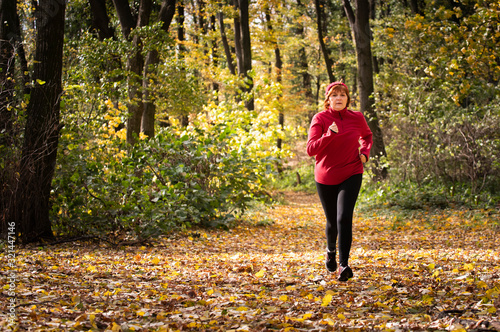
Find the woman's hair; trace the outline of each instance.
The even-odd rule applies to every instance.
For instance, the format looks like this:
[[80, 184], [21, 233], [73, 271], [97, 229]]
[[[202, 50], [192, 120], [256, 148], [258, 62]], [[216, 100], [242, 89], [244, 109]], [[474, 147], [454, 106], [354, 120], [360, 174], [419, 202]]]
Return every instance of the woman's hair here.
[[328, 86], [324, 103], [324, 108], [325, 110], [329, 109], [330, 105], [329, 104], [329, 98], [333, 93], [334, 92], [344, 92], [347, 96], [347, 102], [346, 107], [349, 107], [351, 99], [350, 98], [349, 91], [346, 85], [342, 83], [338, 82], [334, 82], [336, 83], [332, 83]]

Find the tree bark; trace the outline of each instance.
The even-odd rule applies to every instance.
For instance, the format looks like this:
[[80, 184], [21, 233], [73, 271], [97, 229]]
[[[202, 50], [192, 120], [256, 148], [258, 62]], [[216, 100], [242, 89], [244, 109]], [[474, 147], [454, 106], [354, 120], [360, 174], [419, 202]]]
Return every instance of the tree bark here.
[[[282, 84], [282, 62], [279, 45], [276, 38], [273, 34], [273, 29], [271, 19], [271, 15], [269, 6], [265, 6], [265, 16], [268, 30], [271, 36], [271, 42], [273, 46], [275, 53], [276, 80], [278, 84]], [[281, 103], [279, 103], [278, 118], [278, 123], [281, 128], [285, 127], [284, 126], [284, 115]], [[277, 148], [282, 150], [282, 139], [278, 137], [277, 142]], [[281, 94], [276, 97], [281, 100]], [[278, 169], [281, 171], [281, 164]]]
[[128, 40], [130, 33], [137, 25], [136, 21], [133, 16], [130, 8], [128, 0], [113, 0], [114, 5], [118, 16], [124, 37]]
[[114, 29], [110, 25], [110, 21], [107, 13], [106, 6], [106, 0], [89, 0], [90, 5], [92, 13], [92, 25], [95, 30], [97, 30], [98, 35], [100, 40], [108, 39], [114, 37]]
[[[237, 67], [238, 75], [242, 75], [244, 73], [244, 69], [243, 64], [244, 63], [243, 56], [241, 37], [241, 26], [240, 17], [238, 13], [234, 17], [234, 33], [235, 47], [235, 51], [237, 62]], [[239, 12], [239, 4], [238, 0], [233, 0], [234, 7], [236, 11], [237, 12]]]
[[[211, 41], [211, 54], [212, 66], [216, 68], [219, 66], [218, 44], [216, 39], [214, 37]], [[217, 30], [217, 21], [216, 17], [213, 13], [210, 17], [210, 30], [212, 31], [213, 35], [215, 35]], [[215, 93], [215, 97], [214, 101], [215, 101], [217, 105], [219, 103], [218, 94], [220, 88], [218, 82], [214, 80], [212, 83], [212, 89]]]
[[176, 0], [164, 0], [162, 3], [159, 15], [159, 19], [162, 23], [162, 29], [166, 32], [168, 32], [170, 26], [172, 21], [175, 14], [175, 12]]
[[[298, 56], [299, 60], [298, 65], [300, 73], [302, 80], [302, 91], [304, 92], [304, 96], [306, 100], [306, 109], [308, 109], [308, 113], [309, 123], [312, 119], [312, 118], [316, 112], [315, 101], [314, 95], [312, 89], [312, 77], [309, 71], [308, 61], [305, 47], [301, 45], [298, 51]], [[303, 24], [299, 24], [295, 30], [295, 34], [297, 35], [300, 40], [305, 40], [305, 32]], [[301, 0], [297, 0], [297, 5], [300, 13], [304, 13], [306, 9]]]
[[54, 174], [57, 154], [57, 150], [60, 128], [59, 120], [60, 116], [60, 98], [62, 94], [62, 72], [64, 33], [65, 1], [39, 0], [35, 10], [36, 24], [36, 46], [33, 69], [33, 78], [35, 82], [27, 109], [27, 116], [24, 141], [21, 161], [19, 185], [16, 192], [16, 207], [11, 214], [11, 218], [19, 227], [18, 231], [22, 242], [30, 242], [43, 238], [52, 238], [51, 222], [49, 218], [51, 182]]
[[[156, 68], [160, 60], [158, 49], [152, 49], [148, 54], [146, 58], [143, 81], [143, 88], [144, 94], [143, 98], [144, 102], [141, 126], [141, 131], [148, 137], [154, 137], [155, 133], [155, 125], [156, 105], [150, 98], [149, 86], [150, 76], [156, 73]], [[163, 31], [168, 32], [171, 23], [175, 14], [175, 6], [176, 0], [164, 0], [162, 3], [159, 14], [159, 19], [162, 24], [161, 26]]]
[[[248, 0], [233, 0], [238, 11], [238, 15], [235, 19], [235, 34], [236, 52], [238, 60], [238, 74], [245, 78], [245, 85], [242, 91], [252, 94], [253, 86], [253, 79], [249, 74], [252, 69], [251, 42], [249, 23], [249, 4]], [[254, 97], [249, 95], [245, 101], [245, 107], [249, 110], [254, 110]], [[237, 51], [239, 46], [239, 52]]]
[[[184, 19], [185, 21], [185, 9], [184, 5], [181, 0], [178, 5], [177, 9], [178, 13], [177, 18], [178, 27], [177, 31], [177, 35], [179, 43], [179, 50], [178, 54], [179, 58], [183, 58], [186, 51], [184, 44], [185, 38]], [[181, 127], [187, 127], [189, 123], [189, 118], [188, 114], [181, 114], [179, 117]], [[182, 67], [180, 71], [185, 71]]]
[[219, 27], [221, 36], [221, 40], [223, 45], [227, 63], [228, 69], [230, 70], [231, 74], [236, 75], [236, 71], [232, 57], [232, 55], [225, 31], [224, 19], [223, 14], [221, 9], [217, 15], [219, 23]]
[[319, 0], [315, 0], [315, 5], [317, 17], [317, 21], [318, 37], [320, 44], [321, 50], [324, 58], [327, 71], [329, 79], [329, 83], [335, 81], [335, 77], [334, 76], [332, 66], [333, 68], [333, 63], [330, 57], [329, 52], [326, 46], [324, 39], [324, 32], [326, 35], [326, 29], [324, 25], [323, 19], [324, 15], [324, 4]]
[[14, 136], [13, 127], [13, 118], [11, 108], [13, 105], [15, 83], [15, 51], [16, 35], [15, 30], [17, 11], [16, 0], [0, 0], [0, 145], [3, 151], [0, 157], [3, 168], [0, 172], [0, 234], [2, 238], [6, 237], [8, 230], [7, 217], [13, 202], [12, 197], [13, 187], [12, 185], [15, 180], [16, 167], [15, 162], [11, 156], [15, 153], [13, 149]]
[[16, 0], [0, 0], [0, 145], [6, 146], [10, 146], [12, 142], [12, 116], [13, 112], [9, 109], [12, 105], [14, 95], [15, 79], [14, 75], [15, 71], [15, 53], [16, 35], [15, 31], [17, 12]]
[[[144, 64], [144, 58], [142, 54], [142, 41], [140, 36], [135, 35], [132, 39], [132, 52], [129, 56], [127, 63], [127, 69], [129, 73], [128, 84], [128, 90], [129, 98], [128, 109], [129, 115], [127, 121], [127, 128], [126, 139], [129, 144], [133, 145], [137, 142], [141, 129], [142, 118], [144, 110], [142, 83]], [[148, 24], [152, 8], [152, 0], [141, 0], [139, 8], [139, 13], [136, 23], [133, 17], [128, 0], [113, 0], [120, 22], [125, 39], [130, 39], [130, 34], [133, 28], [146, 26]]]
[[410, 7], [413, 13], [415, 14], [422, 15], [422, 11], [420, 5], [420, 1], [418, 0], [410, 0]]
[[379, 164], [379, 158], [386, 156], [385, 146], [382, 133], [374, 106], [374, 92], [373, 71], [371, 45], [371, 32], [369, 23], [370, 15], [370, 9], [368, 0], [356, 0], [356, 13], [354, 13], [349, 0], [343, 0], [345, 11], [349, 20], [350, 25], [354, 35], [357, 60], [357, 68], [358, 86], [360, 103], [359, 110], [365, 115], [368, 124], [373, 134], [373, 145], [370, 153], [373, 161], [373, 171], [376, 179], [382, 179], [387, 177], [387, 169]]

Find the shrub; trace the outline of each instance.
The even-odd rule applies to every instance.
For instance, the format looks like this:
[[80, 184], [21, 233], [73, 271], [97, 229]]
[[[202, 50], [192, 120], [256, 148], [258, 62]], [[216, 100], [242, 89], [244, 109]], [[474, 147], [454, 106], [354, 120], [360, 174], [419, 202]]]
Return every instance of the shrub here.
[[225, 109], [217, 108], [212, 112], [213, 120], [203, 126], [191, 127], [181, 131], [174, 128], [163, 129], [152, 139], [139, 141], [134, 147], [127, 147], [119, 134], [105, 140], [81, 139], [77, 142], [70, 137], [83, 137], [77, 126], [72, 128], [76, 132], [63, 134], [61, 139], [62, 155], [54, 182], [53, 214], [57, 231], [64, 234], [126, 235], [141, 238], [162, 234], [179, 227], [189, 227], [193, 225], [212, 226], [226, 226], [244, 213], [253, 201], [270, 201], [264, 186], [272, 177], [279, 152], [265, 147], [270, 143], [269, 136], [258, 134], [259, 115], [226, 105]]

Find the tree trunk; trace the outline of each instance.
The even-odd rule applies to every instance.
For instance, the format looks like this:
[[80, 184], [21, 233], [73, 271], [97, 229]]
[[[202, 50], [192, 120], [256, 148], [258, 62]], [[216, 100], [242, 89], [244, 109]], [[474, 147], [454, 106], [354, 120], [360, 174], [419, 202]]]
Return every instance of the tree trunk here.
[[[211, 52], [212, 66], [216, 68], [219, 66], [219, 59], [217, 41], [214, 37], [211, 42]], [[217, 21], [216, 16], [212, 14], [210, 17], [210, 28], [214, 36], [216, 33]], [[215, 93], [216, 99], [213, 101], [215, 101], [217, 105], [219, 103], [218, 96], [219, 88], [219, 83], [214, 80], [212, 84], [212, 89]]]
[[[160, 60], [158, 50], [154, 49], [147, 54], [144, 72], [143, 85], [144, 96], [143, 97], [144, 102], [141, 129], [144, 134], [149, 137], [154, 137], [155, 133], [155, 122], [156, 106], [153, 100], [150, 99], [149, 84], [150, 76], [156, 72], [156, 68]], [[176, 0], [164, 0], [162, 3], [159, 14], [159, 19], [162, 24], [162, 30], [168, 32], [171, 23], [175, 14], [175, 4]]]
[[144, 72], [143, 83], [143, 112], [141, 122], [141, 130], [148, 138], [154, 137], [155, 133], [155, 122], [156, 106], [154, 102], [150, 96], [150, 77], [156, 73], [156, 68], [160, 60], [158, 51], [155, 49], [148, 52], [146, 59]]
[[243, 91], [250, 94], [245, 101], [245, 107], [249, 110], [254, 110], [254, 99], [252, 95], [253, 85], [253, 79], [249, 74], [252, 69], [251, 42], [249, 23], [249, 4], [248, 0], [233, 0], [235, 7], [238, 11], [238, 15], [235, 18], [235, 35], [236, 53], [238, 61], [238, 74], [243, 77], [245, 81]]
[[15, 71], [15, 49], [16, 39], [12, 37], [16, 36], [15, 31], [17, 13], [16, 0], [0, 0], [0, 146], [11, 146], [13, 136], [12, 129], [12, 113], [11, 109], [14, 95], [15, 79], [14, 75]]
[[[184, 5], [181, 0], [178, 6], [177, 11], [178, 9], [178, 14], [177, 18], [178, 22], [178, 28], [177, 32], [179, 44], [179, 58], [183, 58], [186, 51], [186, 49], [183, 43], [185, 40], [185, 36], [184, 23], [185, 17], [184, 15], [185, 9]], [[187, 127], [189, 124], [189, 118], [188, 114], [181, 114], [179, 117], [180, 125], [183, 127]], [[180, 71], [184, 71], [183, 67]]]
[[[282, 62], [279, 45], [276, 38], [273, 34], [273, 29], [271, 19], [270, 9], [268, 5], [265, 8], [265, 16], [268, 30], [271, 36], [271, 42], [273, 46], [275, 53], [276, 80], [278, 84], [282, 84]], [[279, 103], [278, 122], [279, 125], [282, 129], [284, 126], [284, 115], [281, 103]], [[277, 148], [282, 150], [282, 139], [278, 137], [277, 142]], [[281, 94], [276, 98], [281, 99]], [[281, 164], [278, 169], [281, 171]]]
[[[127, 130], [126, 139], [129, 144], [133, 145], [136, 143], [140, 133], [142, 118], [144, 110], [142, 87], [142, 81], [144, 66], [144, 58], [142, 54], [142, 42], [139, 36], [135, 35], [132, 39], [132, 54], [130, 54], [127, 63], [127, 69], [129, 73], [128, 86], [129, 101], [128, 108], [129, 115], [127, 121]], [[152, 7], [152, 0], [141, 0], [139, 8], [139, 13], [137, 21], [135, 23], [127, 0], [113, 0], [122, 28], [125, 39], [129, 39], [131, 30], [136, 27], [142, 27], [148, 25]]]
[[321, 50], [324, 57], [326, 67], [329, 79], [329, 82], [334, 82], [335, 78], [333, 74], [333, 63], [330, 57], [329, 52], [326, 46], [324, 39], [324, 32], [326, 35], [326, 28], [323, 21], [324, 15], [324, 3], [321, 3], [320, 0], [315, 0], [315, 5], [317, 17], [317, 21], [318, 37], [320, 44]]
[[418, 0], [410, 0], [410, 5], [411, 9], [414, 14], [422, 15], [422, 11], [420, 5], [420, 1]]
[[[244, 64], [243, 55], [241, 37], [241, 25], [240, 18], [239, 14], [235, 14], [234, 19], [234, 32], [235, 46], [235, 50], [237, 62], [237, 67], [238, 75], [240, 75], [244, 74], [244, 71], [243, 62]], [[238, 0], [233, 0], [234, 7], [237, 13], [238, 11], [239, 13], [239, 4]]]
[[181, 54], [181, 56], [183, 56], [182, 54], [185, 50], [183, 43], [185, 40], [184, 26], [185, 14], [184, 5], [181, 0], [177, 7], [178, 14], [177, 17], [177, 26], [178, 24], [177, 35], [178, 40], [180, 43], [179, 50]]
[[[315, 103], [316, 104], [312, 89], [312, 78], [309, 69], [307, 57], [306, 50], [304, 46], [300, 46], [298, 51], [299, 63], [298, 63], [301, 79], [302, 77], [302, 91], [304, 92], [304, 96], [306, 100], [306, 109], [308, 109], [309, 124], [316, 111]], [[298, 24], [295, 33], [300, 40], [305, 40], [305, 32], [303, 24]], [[306, 11], [305, 7], [302, 3], [301, 0], [297, 0], [297, 5], [300, 13], [305, 13]]]
[[7, 218], [12, 202], [13, 182], [15, 182], [16, 164], [12, 157], [15, 153], [13, 146], [14, 139], [13, 124], [13, 119], [11, 107], [15, 106], [13, 102], [15, 83], [15, 38], [11, 36], [16, 36], [15, 31], [16, 21], [17, 15], [16, 0], [0, 0], [0, 147], [2, 147], [2, 153], [0, 156], [0, 163], [4, 165], [0, 171], [0, 234], [2, 238], [6, 237], [8, 230]]
[[365, 115], [368, 124], [373, 134], [373, 145], [371, 151], [371, 155], [374, 167], [373, 170], [376, 179], [382, 179], [387, 177], [387, 169], [379, 164], [379, 158], [386, 156], [385, 146], [382, 133], [374, 106], [374, 100], [373, 96], [374, 92], [373, 73], [371, 45], [371, 32], [369, 23], [370, 15], [370, 9], [368, 0], [356, 0], [356, 13], [354, 13], [349, 0], [343, 0], [345, 10], [348, 17], [351, 28], [354, 34], [358, 68], [357, 69], [358, 84], [360, 104], [359, 109]]
[[[36, 46], [33, 69], [33, 77], [35, 84], [32, 90], [27, 110], [27, 117], [25, 131], [25, 136], [21, 160], [19, 185], [16, 192], [16, 207], [11, 214], [11, 220], [17, 223], [22, 242], [31, 242], [41, 238], [52, 238], [51, 222], [49, 218], [51, 183], [55, 169], [60, 128], [59, 120], [60, 116], [60, 99], [62, 92], [62, 68], [64, 33], [65, 1], [39, 0], [35, 12], [37, 30], [36, 39]], [[46, 13], [51, 13], [49, 18]]]
[[176, 0], [164, 0], [162, 3], [159, 15], [159, 19], [162, 23], [162, 29], [166, 32], [168, 32], [170, 26], [172, 21], [175, 14], [175, 12]]
[[249, 74], [252, 69], [251, 41], [250, 29], [249, 24], [249, 0], [239, 0], [240, 4], [239, 8], [241, 28], [241, 37], [242, 47], [244, 66], [244, 73], [246, 81], [245, 91], [251, 94], [245, 102], [246, 108], [251, 111], [254, 110], [254, 100], [252, 91], [253, 89], [253, 78]]
[[97, 30], [98, 35], [100, 40], [108, 39], [114, 37], [114, 29], [110, 25], [110, 21], [107, 13], [106, 6], [106, 0], [89, 0], [90, 5], [92, 13], [92, 25], [95, 30]]
[[220, 10], [217, 15], [218, 16], [219, 26], [222, 41], [226, 58], [228, 69], [230, 70], [231, 74], [236, 75], [236, 71], [232, 57], [232, 55], [225, 31], [224, 19], [222, 10]]

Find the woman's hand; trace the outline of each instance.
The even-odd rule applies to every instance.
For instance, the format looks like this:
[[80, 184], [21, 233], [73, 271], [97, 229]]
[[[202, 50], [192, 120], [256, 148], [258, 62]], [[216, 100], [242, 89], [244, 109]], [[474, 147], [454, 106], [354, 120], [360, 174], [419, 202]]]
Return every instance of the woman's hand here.
[[364, 154], [360, 154], [360, 158], [363, 164], [367, 162], [367, 158]]
[[338, 127], [336, 123], [334, 121], [329, 127], [329, 129], [335, 133], [338, 133]]

